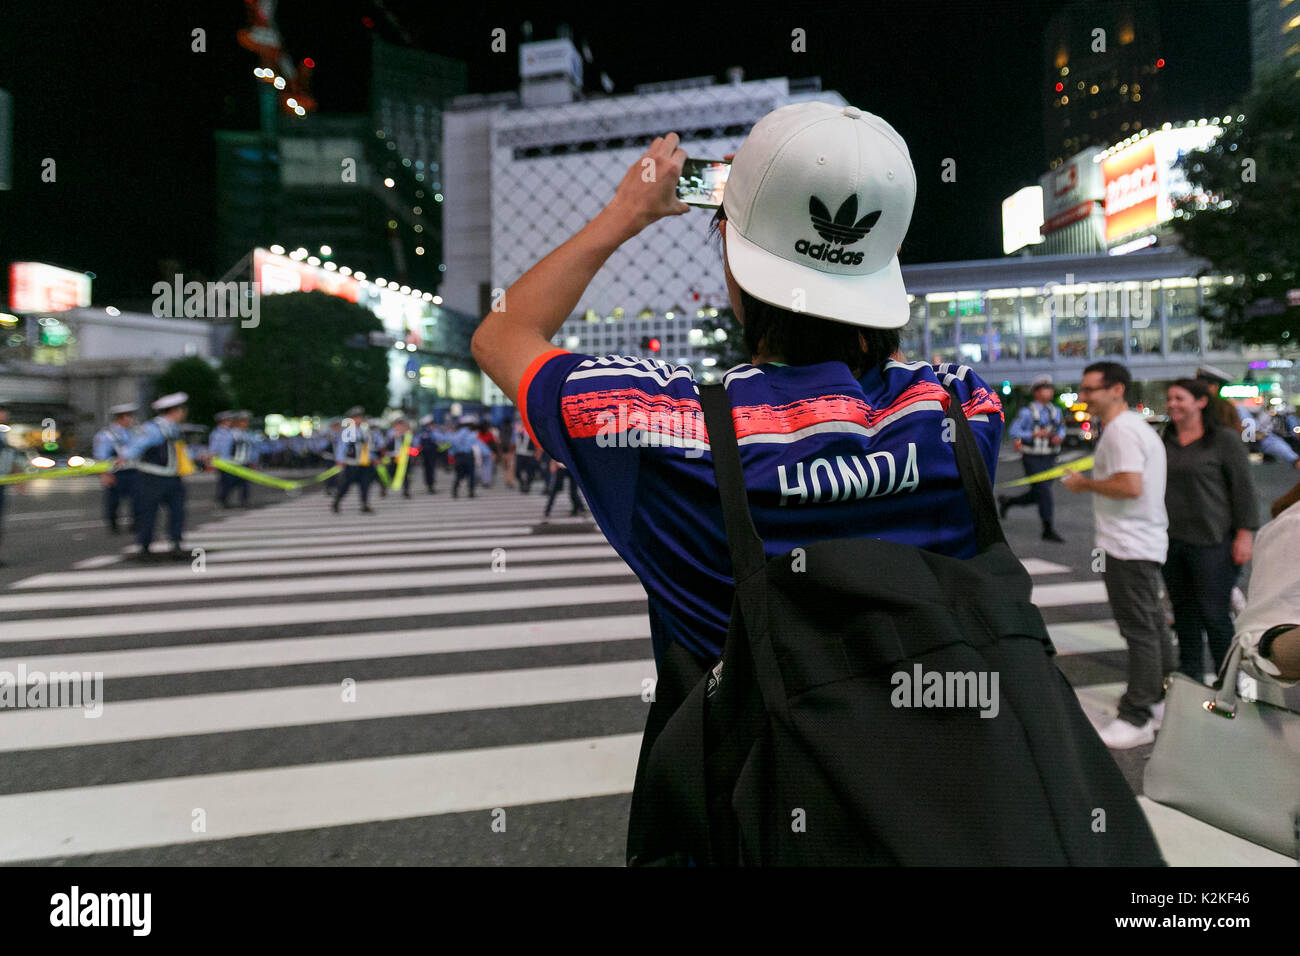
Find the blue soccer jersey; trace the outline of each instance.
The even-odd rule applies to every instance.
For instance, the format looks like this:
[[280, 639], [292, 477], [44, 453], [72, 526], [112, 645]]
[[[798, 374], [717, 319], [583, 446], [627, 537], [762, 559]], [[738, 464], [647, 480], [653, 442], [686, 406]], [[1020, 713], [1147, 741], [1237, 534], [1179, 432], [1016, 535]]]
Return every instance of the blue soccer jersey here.
[[[821, 539], [871, 536], [958, 557], [974, 556], [975, 539], [971, 516], [957, 473], [950, 426], [943, 425], [950, 399], [944, 385], [954, 383], [992, 480], [1004, 425], [1000, 398], [967, 366], [889, 362], [856, 380], [842, 361], [803, 366], [740, 364], [725, 374], [753, 519], [769, 557]], [[730, 557], [697, 384], [689, 367], [621, 356], [596, 357], [555, 349], [536, 358], [523, 378], [519, 393], [520, 416], [536, 441], [574, 475], [603, 533], [647, 589], [656, 660], [671, 641], [679, 641], [700, 658], [715, 660], [726, 637], [733, 594]]]

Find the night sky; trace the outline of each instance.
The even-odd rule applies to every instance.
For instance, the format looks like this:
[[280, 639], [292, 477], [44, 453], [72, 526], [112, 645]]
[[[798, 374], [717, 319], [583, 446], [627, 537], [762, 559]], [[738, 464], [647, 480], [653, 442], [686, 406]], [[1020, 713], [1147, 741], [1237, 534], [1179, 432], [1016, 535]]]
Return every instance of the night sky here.
[[[852, 3], [721, 4], [602, 2], [513, 4], [427, 0], [281, 0], [276, 17], [291, 55], [317, 61], [313, 89], [321, 113], [368, 112], [369, 35], [363, 16], [383, 38], [466, 61], [472, 93], [514, 88], [521, 23], [531, 19], [535, 39], [550, 39], [561, 21], [592, 48], [591, 79], [607, 71], [621, 94], [639, 83], [714, 74], [722, 81], [727, 67], [742, 66], [747, 79], [820, 75], [824, 86], [894, 124], [908, 143], [920, 179], [916, 212], [901, 258], [908, 263], [1000, 256], [1000, 200], [1042, 173], [1042, 31], [1061, 0], [862, 0]], [[32, 258], [96, 273], [95, 302], [146, 296], [164, 258], [216, 278], [232, 264], [214, 261], [214, 130], [257, 128], [255, 58], [234, 40], [247, 21], [241, 0], [178, 2], [0, 0], [0, 86], [15, 98], [14, 189], [0, 193], [0, 264]], [[1250, 84], [1247, 0], [1156, 0], [1166, 67], [1163, 80], [1172, 121], [1225, 111]], [[505, 56], [489, 51], [492, 28], [505, 28], [512, 48]], [[189, 52], [194, 27], [207, 29], [207, 53]], [[806, 29], [808, 53], [790, 51], [790, 30]], [[57, 161], [57, 183], [40, 182], [41, 160]], [[957, 160], [957, 182], [939, 180], [944, 157]]]

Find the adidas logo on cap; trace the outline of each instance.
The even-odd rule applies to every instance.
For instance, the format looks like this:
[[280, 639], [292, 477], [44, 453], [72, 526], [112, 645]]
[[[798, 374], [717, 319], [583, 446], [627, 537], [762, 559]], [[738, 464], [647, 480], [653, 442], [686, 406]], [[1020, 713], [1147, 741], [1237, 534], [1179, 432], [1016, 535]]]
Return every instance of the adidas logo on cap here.
[[916, 193], [916, 176], [905, 142], [884, 120], [851, 106], [808, 102], [782, 107], [762, 118], [736, 153], [725, 193], [728, 262], [737, 283], [754, 297], [789, 310], [797, 300], [805, 313], [861, 326], [896, 329], [906, 323], [909, 312], [896, 253], [910, 224]]

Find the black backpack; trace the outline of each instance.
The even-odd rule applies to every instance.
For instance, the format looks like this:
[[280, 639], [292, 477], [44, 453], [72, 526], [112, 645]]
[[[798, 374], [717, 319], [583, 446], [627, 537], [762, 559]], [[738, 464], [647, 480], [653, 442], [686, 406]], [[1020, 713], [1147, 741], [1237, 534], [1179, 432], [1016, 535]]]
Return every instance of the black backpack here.
[[[1052, 659], [1055, 651], [1031, 594], [1032, 580], [1003, 538], [988, 477], [960, 402], [950, 388], [956, 460], [974, 522], [979, 553], [968, 561], [876, 539], [845, 538], [809, 543], [801, 556], [766, 557], [749, 512], [729, 401], [722, 385], [699, 388], [732, 560], [736, 591], [722, 660], [709, 667], [676, 642], [664, 653], [640, 756], [629, 822], [628, 865], [1164, 865], [1160, 851], [1135, 796]], [[997, 673], [997, 713], [957, 704], [959, 692], [984, 675], [989, 690]], [[907, 682], [935, 688], [928, 672], [939, 672], [951, 706], [926, 706]]]

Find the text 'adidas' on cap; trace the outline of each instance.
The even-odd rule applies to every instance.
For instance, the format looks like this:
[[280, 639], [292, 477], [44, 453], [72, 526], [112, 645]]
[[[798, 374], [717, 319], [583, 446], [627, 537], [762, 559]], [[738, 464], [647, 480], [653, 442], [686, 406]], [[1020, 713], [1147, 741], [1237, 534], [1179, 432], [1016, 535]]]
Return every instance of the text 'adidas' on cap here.
[[760, 300], [785, 309], [860, 326], [891, 329], [907, 324], [909, 311], [897, 253], [910, 223], [916, 195], [916, 176], [905, 142], [886, 121], [854, 107], [807, 101], [782, 107], [761, 118], [736, 153], [723, 198], [727, 216], [726, 245], [729, 268], [740, 287]]

